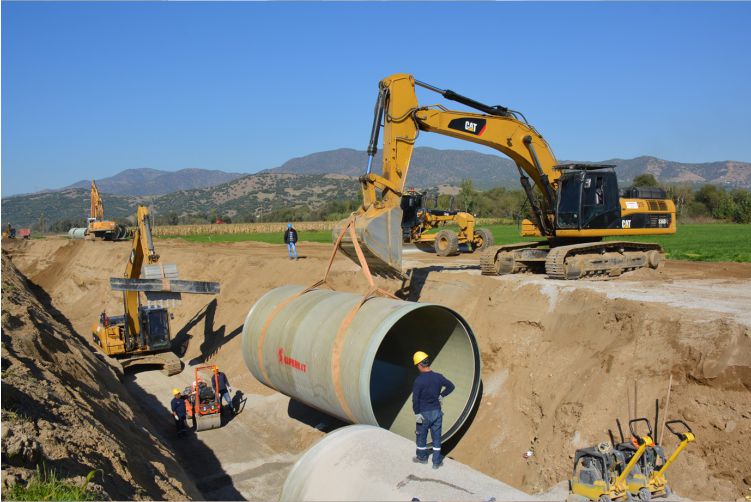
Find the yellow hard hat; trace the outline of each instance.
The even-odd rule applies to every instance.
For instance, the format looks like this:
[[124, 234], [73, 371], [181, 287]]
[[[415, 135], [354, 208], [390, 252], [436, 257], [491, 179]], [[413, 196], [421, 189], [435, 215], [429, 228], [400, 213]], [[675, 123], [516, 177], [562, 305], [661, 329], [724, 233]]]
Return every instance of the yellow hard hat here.
[[174, 395], [178, 395], [182, 392], [177, 388], [173, 388], [172, 392], [173, 394]]
[[413, 361], [415, 365], [416, 365], [428, 358], [427, 354], [421, 351], [418, 351], [414, 353], [413, 357]]

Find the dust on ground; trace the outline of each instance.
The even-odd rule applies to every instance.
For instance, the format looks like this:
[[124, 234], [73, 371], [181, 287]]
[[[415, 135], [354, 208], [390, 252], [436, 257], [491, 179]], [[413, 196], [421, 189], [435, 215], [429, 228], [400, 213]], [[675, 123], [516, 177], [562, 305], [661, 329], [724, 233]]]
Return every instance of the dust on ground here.
[[[638, 398], [636, 414], [653, 417], [656, 397], [664, 407], [669, 375], [674, 377], [668, 417], [689, 421], [697, 437], [667, 474], [676, 492], [694, 499], [733, 499], [745, 495], [751, 482], [747, 438], [751, 430], [751, 320], [748, 307], [751, 296], [751, 265], [669, 262], [659, 271], [636, 271], [611, 281], [554, 281], [535, 276], [482, 277], [472, 255], [448, 258], [407, 251], [404, 265], [413, 269], [411, 283], [379, 279], [379, 286], [413, 300], [440, 303], [457, 311], [470, 322], [481, 346], [484, 392], [476, 417], [449, 456], [527, 492], [541, 492], [569, 477], [574, 449], [607, 439], [607, 429], [615, 429], [615, 418], [627, 420], [636, 380]], [[221, 429], [203, 432], [181, 444], [167, 438], [207, 498], [269, 498], [278, 492], [287, 469], [301, 453], [335, 423], [259, 384], [245, 368], [238, 336], [249, 308], [266, 291], [284, 284], [310, 284], [321, 278], [331, 246], [300, 243], [301, 261], [288, 261], [284, 247], [259, 243], [196, 244], [175, 240], [156, 240], [163, 263], [178, 263], [181, 278], [221, 282], [222, 293], [215, 299], [188, 294], [173, 312], [172, 330], [178, 346], [184, 347], [185, 372], [169, 379], [154, 371], [131, 376], [126, 385], [149, 411], [157, 430], [169, 421], [158, 412], [169, 398], [169, 388], [189, 382], [191, 366], [204, 361], [218, 364], [247, 400], [244, 411]], [[122, 299], [108, 288], [108, 277], [122, 275], [130, 244], [47, 239], [7, 245], [16, 265], [46, 292], [79, 334], [86, 334], [104, 307], [112, 315], [120, 313]], [[343, 258], [335, 260], [330, 283], [339, 290], [365, 291], [365, 283], [355, 265]], [[194, 441], [212, 450], [219, 464], [204, 466], [190, 450]], [[666, 437], [665, 448], [671, 452], [676, 442]], [[527, 460], [521, 455], [530, 448], [535, 454]]]

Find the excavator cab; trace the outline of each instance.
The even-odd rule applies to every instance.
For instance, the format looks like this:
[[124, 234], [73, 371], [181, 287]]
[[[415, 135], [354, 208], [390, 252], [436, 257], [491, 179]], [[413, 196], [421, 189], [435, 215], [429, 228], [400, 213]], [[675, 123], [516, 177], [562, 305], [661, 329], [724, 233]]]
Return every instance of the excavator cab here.
[[167, 308], [143, 306], [139, 308], [139, 313], [142, 331], [145, 338], [145, 344], [152, 350], [164, 350], [169, 349], [171, 345], [170, 326], [169, 322], [170, 316]]
[[411, 190], [402, 195], [401, 204], [402, 218], [401, 223], [403, 242], [410, 242], [412, 228], [421, 223], [421, 219], [419, 214], [421, 209], [423, 209], [423, 195], [424, 194]]
[[563, 172], [559, 180], [559, 187], [557, 201], [557, 217], [556, 228], [561, 229], [591, 229], [614, 228], [620, 226], [621, 216], [617, 178], [612, 165], [596, 165], [568, 164], [555, 167]]

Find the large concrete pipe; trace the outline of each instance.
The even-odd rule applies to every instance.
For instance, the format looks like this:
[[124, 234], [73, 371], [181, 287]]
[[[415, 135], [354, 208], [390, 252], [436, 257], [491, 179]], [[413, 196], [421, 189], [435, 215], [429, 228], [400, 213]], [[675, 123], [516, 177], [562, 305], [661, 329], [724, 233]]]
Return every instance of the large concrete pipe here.
[[446, 457], [440, 471], [435, 471], [428, 465], [414, 463], [411, 459], [414, 454], [414, 442], [376, 427], [365, 425], [356, 425], [342, 428], [330, 433], [304, 454], [291, 469], [282, 488], [280, 501], [377, 500], [387, 501], [428, 500], [473, 500], [477, 501], [534, 500], [529, 495]]
[[71, 228], [68, 232], [68, 237], [72, 239], [83, 239], [86, 237], [86, 233], [87, 229], [86, 228], [82, 228], [78, 227], [80, 228]]
[[243, 351], [246, 365], [254, 376], [264, 384], [313, 407], [348, 422], [377, 425], [408, 438], [414, 438], [415, 424], [411, 398], [412, 384], [418, 373], [412, 361], [412, 354], [419, 349], [428, 353], [434, 370], [443, 374], [456, 385], [456, 390], [443, 401], [443, 438], [447, 439], [458, 431], [471, 412], [479, 393], [481, 364], [477, 343], [470, 327], [460, 315], [446, 307], [384, 298], [373, 298], [364, 303], [349, 323], [343, 321], [361, 300], [361, 295], [317, 289], [290, 299], [305, 288], [299, 286], [284, 286], [268, 292], [250, 309], [243, 328]]

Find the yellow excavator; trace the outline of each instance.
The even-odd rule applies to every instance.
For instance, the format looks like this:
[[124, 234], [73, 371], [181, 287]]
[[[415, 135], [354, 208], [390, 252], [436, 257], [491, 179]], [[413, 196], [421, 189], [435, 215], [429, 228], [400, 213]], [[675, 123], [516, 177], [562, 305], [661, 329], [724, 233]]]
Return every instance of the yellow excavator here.
[[[425, 194], [409, 189], [401, 198], [402, 220], [402, 234], [404, 243], [412, 243], [421, 250], [434, 250], [438, 256], [452, 256], [458, 254], [462, 249], [468, 252], [482, 251], [493, 244], [493, 235], [488, 229], [476, 227], [476, 220], [473, 214], [452, 209], [446, 210], [435, 208], [427, 208], [423, 203]], [[429, 233], [430, 230], [448, 224], [457, 226], [458, 232], [445, 228], [435, 233]]]
[[[617, 275], [625, 271], [648, 266], [655, 269], [663, 259], [662, 247], [656, 244], [621, 241], [602, 241], [604, 237], [671, 234], [676, 232], [675, 205], [662, 190], [633, 187], [619, 191], [616, 175], [612, 165], [559, 164], [546, 140], [519, 112], [499, 105], [491, 106], [417, 80], [410, 74], [395, 74], [380, 81], [368, 151], [368, 161], [365, 174], [360, 177], [363, 204], [349, 219], [340, 222], [333, 231], [335, 240], [350, 225], [354, 225], [354, 232], [370, 271], [381, 276], [402, 277], [401, 254], [401, 200], [415, 142], [421, 132], [432, 132], [491, 147], [508, 156], [516, 163], [533, 219], [522, 221], [522, 236], [541, 237], [545, 239], [515, 244], [489, 247], [481, 256], [482, 274], [491, 275], [528, 271], [543, 272], [552, 278], [573, 279], [591, 275]], [[481, 112], [453, 111], [441, 105], [420, 106], [415, 91], [416, 85]], [[381, 175], [371, 172], [381, 130], [383, 128], [383, 163]], [[349, 233], [341, 239], [340, 248], [350, 259], [357, 260], [356, 251]]]
[[[178, 280], [175, 265], [161, 265], [153, 243], [148, 207], [139, 206], [136, 214], [137, 226], [133, 236], [131, 249], [123, 278], [110, 278], [111, 290], [123, 291], [124, 315], [110, 317], [104, 311], [100, 315], [99, 321], [92, 329], [93, 341], [105, 354], [118, 359], [124, 369], [139, 365], [161, 366], [164, 373], [171, 375], [179, 373], [182, 368], [180, 360], [171, 350], [170, 315], [164, 304], [173, 304], [180, 300], [180, 293], [219, 294], [219, 284], [212, 282]], [[141, 303], [141, 291], [147, 298], [147, 306]]]
[[121, 240], [129, 238], [129, 231], [126, 227], [115, 222], [104, 219], [104, 215], [103, 200], [93, 179], [91, 183], [90, 206], [90, 212], [87, 221], [87, 225], [86, 234], [93, 238], [97, 238], [105, 240]]

